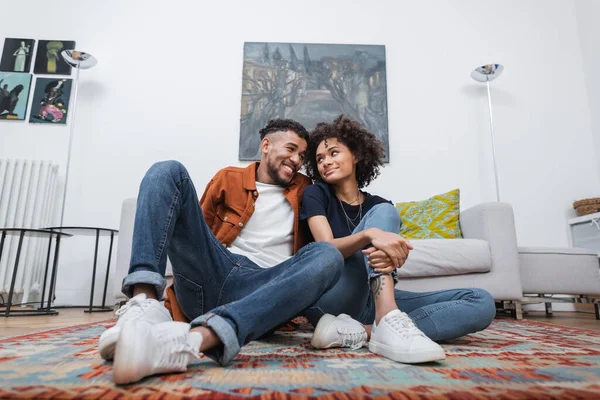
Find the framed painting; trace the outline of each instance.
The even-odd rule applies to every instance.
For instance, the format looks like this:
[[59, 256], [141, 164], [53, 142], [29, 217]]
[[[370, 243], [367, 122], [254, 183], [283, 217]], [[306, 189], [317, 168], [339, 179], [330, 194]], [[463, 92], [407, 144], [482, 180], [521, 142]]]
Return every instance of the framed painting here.
[[65, 62], [60, 53], [64, 50], [71, 50], [75, 49], [76, 41], [46, 40], [39, 40], [35, 58], [34, 71], [35, 74], [46, 74], [67, 75], [71, 75], [71, 66]]
[[72, 83], [72, 79], [41, 78], [37, 78], [34, 92], [29, 123], [39, 123], [66, 124], [68, 114]]
[[32, 75], [27, 73], [0, 73], [0, 120], [25, 120], [27, 109], [29, 96], [31, 85]]
[[3, 52], [0, 61], [0, 71], [13, 72], [24, 72], [29, 73], [30, 71], [33, 55], [35, 40], [33, 39], [5, 38]]
[[331, 122], [342, 113], [362, 123], [384, 143], [387, 163], [389, 159], [386, 64], [385, 45], [317, 44], [257, 42], [245, 42], [244, 47], [239, 153], [239, 160], [260, 160], [259, 148], [260, 140], [258, 132], [270, 119], [281, 118], [295, 119], [311, 131], [318, 122]]

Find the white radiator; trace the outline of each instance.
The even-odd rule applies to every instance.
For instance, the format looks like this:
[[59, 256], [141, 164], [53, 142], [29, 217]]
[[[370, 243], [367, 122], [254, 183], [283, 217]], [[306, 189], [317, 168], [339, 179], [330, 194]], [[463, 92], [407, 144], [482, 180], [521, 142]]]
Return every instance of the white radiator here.
[[[50, 226], [53, 220], [54, 202], [57, 183], [58, 166], [50, 161], [32, 160], [8, 160], [0, 159], [0, 227], [7, 228], [40, 228]], [[23, 242], [15, 288], [16, 299], [20, 297], [23, 303], [30, 301], [30, 295], [41, 292], [46, 264], [48, 238], [30, 238], [26, 236]], [[6, 300], [10, 287], [19, 238], [18, 236], [7, 236], [5, 242], [0, 265], [0, 292]]]

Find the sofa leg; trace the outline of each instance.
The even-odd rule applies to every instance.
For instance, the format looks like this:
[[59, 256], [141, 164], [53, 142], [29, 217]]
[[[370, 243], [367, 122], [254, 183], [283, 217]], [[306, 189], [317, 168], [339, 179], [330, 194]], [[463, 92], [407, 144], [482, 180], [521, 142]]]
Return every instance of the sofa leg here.
[[595, 314], [596, 320], [600, 320], [600, 303], [594, 303]]
[[553, 303], [547, 302], [545, 304], [545, 310], [546, 316], [551, 316], [553, 315], [552, 304]]
[[515, 301], [514, 303], [513, 301], [514, 309], [514, 315], [515, 319], [519, 320], [523, 320], [522, 305], [520, 301]]
[[522, 309], [522, 305], [521, 301], [505, 300], [501, 302], [501, 306], [503, 311], [508, 312], [511, 316], [512, 317], [518, 320], [522, 319], [523, 317]]

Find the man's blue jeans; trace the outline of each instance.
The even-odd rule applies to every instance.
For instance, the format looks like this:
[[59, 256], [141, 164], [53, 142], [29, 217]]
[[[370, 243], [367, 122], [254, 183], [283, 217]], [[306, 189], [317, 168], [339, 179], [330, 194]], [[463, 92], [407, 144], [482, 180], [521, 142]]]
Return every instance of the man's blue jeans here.
[[[395, 289], [395, 298], [398, 308], [408, 314], [420, 330], [433, 340], [437, 341], [448, 340], [481, 330], [489, 326], [496, 313], [493, 297], [486, 291], [481, 289], [457, 289], [418, 293]], [[336, 285], [331, 290], [327, 291], [315, 305], [305, 312], [311, 323], [315, 326], [321, 316], [325, 313], [336, 315], [344, 312], [365, 325], [371, 325], [375, 319], [375, 306], [368, 282], [370, 278], [378, 275], [368, 266], [366, 257], [359, 251], [346, 259], [343, 273]], [[400, 216], [394, 206], [388, 203], [384, 203], [375, 206], [367, 212], [353, 233], [356, 233], [371, 227], [376, 227], [388, 232], [399, 232], [401, 224]]]
[[122, 290], [125, 295], [132, 297], [133, 285], [143, 283], [154, 285], [159, 299], [164, 294], [167, 253], [172, 265], [177, 301], [193, 326], [206, 326], [211, 328], [224, 344], [204, 353], [224, 366], [233, 359], [242, 345], [254, 340], [299, 314], [312, 305], [338, 281], [344, 264], [342, 255], [333, 245], [326, 243], [312, 243], [304, 247], [290, 259], [272, 268], [262, 268], [243, 256], [231, 253], [214, 236], [204, 219], [197, 194], [185, 168], [178, 162], [168, 161], [155, 164], [149, 169], [140, 186], [135, 219], [130, 267], [128, 276], [124, 278]]

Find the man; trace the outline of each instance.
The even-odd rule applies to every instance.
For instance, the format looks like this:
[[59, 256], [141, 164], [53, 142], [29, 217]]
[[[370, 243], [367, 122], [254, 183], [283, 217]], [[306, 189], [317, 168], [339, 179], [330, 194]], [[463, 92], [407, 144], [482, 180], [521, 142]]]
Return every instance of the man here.
[[[104, 332], [100, 338], [99, 349], [103, 359], [114, 359], [113, 381], [118, 384], [132, 383], [152, 374], [185, 371], [189, 363], [201, 352], [224, 366], [231, 361], [243, 345], [262, 336], [300, 313], [315, 309], [319, 298], [336, 283], [343, 267], [343, 257], [335, 247], [327, 243], [312, 243], [304, 247], [299, 225], [299, 202], [302, 191], [311, 181], [299, 173], [307, 146], [308, 134], [303, 126], [293, 120], [272, 120], [261, 131], [261, 161], [245, 168], [229, 167], [219, 171], [207, 186], [200, 202], [187, 172], [179, 162], [171, 161], [158, 163], [151, 167], [141, 183], [137, 204], [129, 275], [124, 278], [122, 290], [131, 299], [118, 312], [118, 324]], [[167, 254], [173, 266], [174, 284], [167, 291], [167, 303], [175, 320], [192, 322], [174, 322], [166, 308], [158, 302], [165, 288], [164, 276]]]

